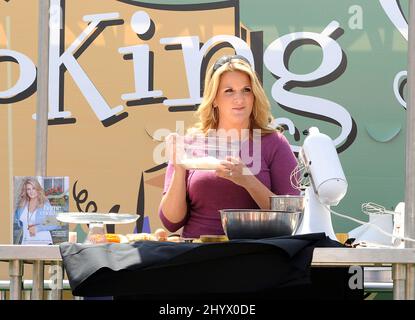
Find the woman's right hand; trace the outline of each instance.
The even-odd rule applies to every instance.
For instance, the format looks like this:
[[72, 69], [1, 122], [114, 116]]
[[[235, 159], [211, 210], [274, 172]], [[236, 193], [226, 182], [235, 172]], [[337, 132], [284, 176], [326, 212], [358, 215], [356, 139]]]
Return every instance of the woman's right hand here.
[[181, 137], [176, 133], [170, 133], [166, 138], [166, 146], [169, 157], [170, 162], [172, 163], [175, 169], [175, 171], [185, 172], [186, 169], [181, 165], [179, 160], [180, 160], [184, 152], [184, 150], [183, 141], [180, 141]]
[[28, 228], [30, 236], [32, 237], [36, 236], [36, 225], [29, 225]]

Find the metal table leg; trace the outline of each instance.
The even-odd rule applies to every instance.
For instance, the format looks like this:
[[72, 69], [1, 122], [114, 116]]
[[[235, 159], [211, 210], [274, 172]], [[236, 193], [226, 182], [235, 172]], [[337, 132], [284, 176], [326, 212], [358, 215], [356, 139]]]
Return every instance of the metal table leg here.
[[9, 262], [9, 266], [10, 288], [10, 300], [21, 300], [22, 296], [22, 286], [23, 266], [23, 262], [20, 260], [10, 260]]
[[411, 264], [407, 264], [406, 268], [407, 268], [406, 274], [407, 272], [406, 279], [406, 299], [409, 300], [415, 300], [415, 265]]
[[33, 262], [33, 275], [32, 296], [32, 300], [43, 300], [44, 282], [44, 261], [39, 261], [37, 260]]
[[394, 300], [405, 300], [406, 298], [406, 264], [402, 264], [398, 263], [392, 265], [392, 269], [393, 291], [393, 296]]

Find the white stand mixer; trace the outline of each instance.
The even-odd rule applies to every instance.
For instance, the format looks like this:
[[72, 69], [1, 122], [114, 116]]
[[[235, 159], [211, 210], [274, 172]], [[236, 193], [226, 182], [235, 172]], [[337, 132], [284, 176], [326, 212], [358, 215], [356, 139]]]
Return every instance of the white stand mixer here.
[[332, 226], [331, 214], [329, 208], [333, 205], [337, 205], [346, 194], [348, 185], [334, 144], [331, 138], [324, 134], [320, 133], [317, 127], [310, 127], [309, 134], [305, 140], [299, 155], [299, 159], [305, 167], [306, 172], [309, 176], [311, 183], [305, 190], [305, 206], [303, 219], [296, 233], [299, 234], [325, 232], [327, 236], [336, 241], [337, 239]]

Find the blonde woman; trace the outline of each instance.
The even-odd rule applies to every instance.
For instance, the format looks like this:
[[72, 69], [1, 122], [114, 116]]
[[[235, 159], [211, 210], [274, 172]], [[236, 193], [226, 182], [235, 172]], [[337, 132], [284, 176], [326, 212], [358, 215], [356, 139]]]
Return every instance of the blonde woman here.
[[59, 229], [59, 226], [45, 225], [47, 215], [53, 214], [52, 207], [45, 195], [43, 188], [35, 177], [27, 177], [22, 182], [20, 191], [18, 196], [14, 219], [14, 235], [13, 244], [51, 244], [53, 243], [50, 231], [52, 230]]
[[[258, 208], [269, 209], [269, 197], [273, 195], [296, 195], [300, 192], [292, 187], [290, 176], [297, 163], [294, 155], [287, 140], [281, 132], [270, 127], [272, 119], [270, 104], [255, 72], [245, 58], [238, 55], [221, 57], [206, 73], [203, 99], [196, 114], [200, 121], [188, 132], [210, 136], [213, 131], [222, 137], [228, 133], [240, 143], [240, 153], [238, 158], [233, 157], [221, 162], [215, 171], [203, 170], [187, 170], [175, 160], [174, 151], [167, 167], [164, 190], [159, 210], [159, 215], [162, 222], [169, 231], [174, 232], [183, 227], [182, 237], [196, 238], [202, 235], [219, 235], [224, 234], [220, 219], [219, 209]], [[174, 144], [175, 135], [167, 137], [167, 144]], [[251, 157], [249, 150], [253, 151]]]

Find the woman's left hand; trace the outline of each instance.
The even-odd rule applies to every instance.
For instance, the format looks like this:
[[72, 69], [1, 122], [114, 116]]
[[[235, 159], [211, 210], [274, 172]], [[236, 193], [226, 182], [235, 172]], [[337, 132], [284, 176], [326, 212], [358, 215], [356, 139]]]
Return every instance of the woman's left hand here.
[[233, 157], [227, 157], [226, 161], [222, 161], [220, 165], [216, 170], [216, 175], [231, 181], [238, 185], [244, 187], [248, 180], [250, 175], [248, 174], [249, 170], [241, 160]]

